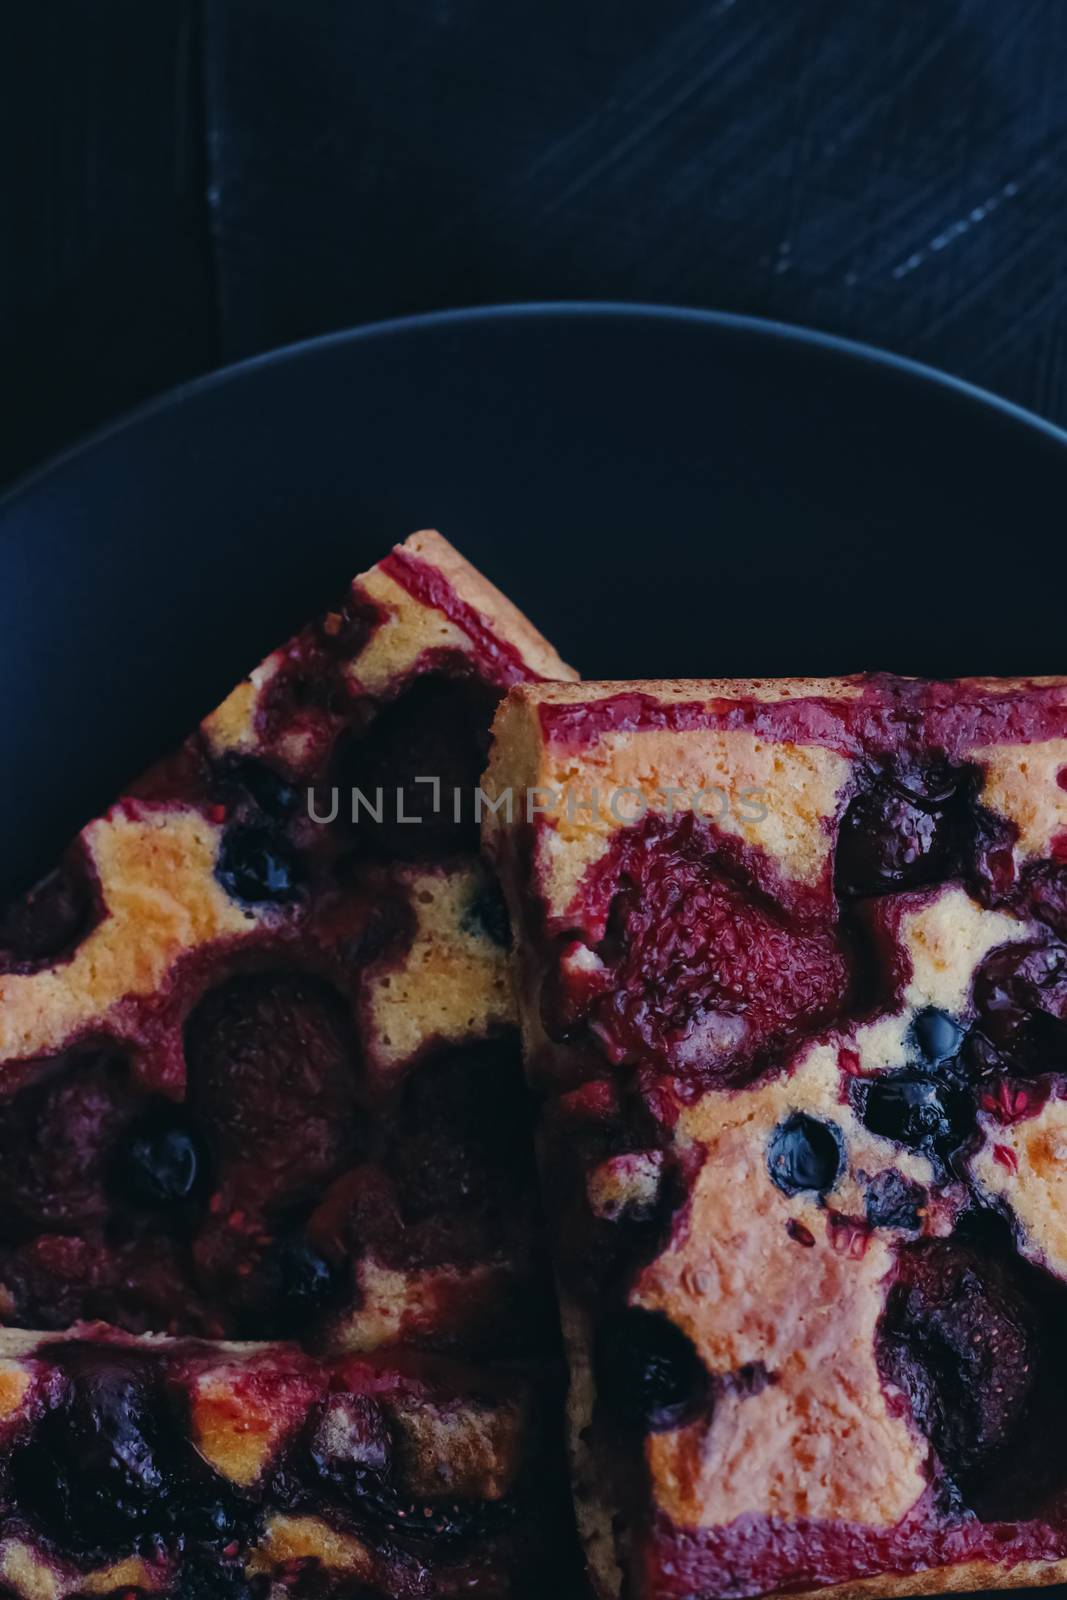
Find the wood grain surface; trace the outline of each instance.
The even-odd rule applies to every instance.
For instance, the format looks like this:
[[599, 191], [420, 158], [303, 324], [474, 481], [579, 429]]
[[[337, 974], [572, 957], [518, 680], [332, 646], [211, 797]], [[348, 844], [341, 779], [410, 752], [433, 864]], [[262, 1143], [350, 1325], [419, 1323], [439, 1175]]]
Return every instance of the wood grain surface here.
[[9, 479], [121, 409], [213, 365], [330, 328], [424, 309], [523, 298], [631, 298], [744, 310], [857, 336], [941, 365], [1067, 424], [1067, 3], [1054, 0], [154, 0], [28, 0], [5, 8], [0, 56], [0, 384], [0, 478]]

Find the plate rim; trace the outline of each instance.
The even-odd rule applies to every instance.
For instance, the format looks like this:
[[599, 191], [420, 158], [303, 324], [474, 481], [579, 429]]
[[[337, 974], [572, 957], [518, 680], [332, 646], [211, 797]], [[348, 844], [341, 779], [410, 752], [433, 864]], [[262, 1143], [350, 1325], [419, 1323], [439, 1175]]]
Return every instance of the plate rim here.
[[216, 368], [160, 392], [99, 425], [19, 476], [0, 493], [0, 519], [52, 476], [111, 439], [164, 412], [264, 369], [288, 364], [327, 349], [360, 345], [433, 328], [540, 319], [669, 322], [737, 332], [759, 338], [830, 353], [937, 387], [1038, 434], [1061, 447], [1067, 447], [1067, 428], [989, 389], [929, 364], [873, 343], [784, 320], [722, 310], [645, 301], [531, 300], [437, 310], [342, 327], [276, 346]]

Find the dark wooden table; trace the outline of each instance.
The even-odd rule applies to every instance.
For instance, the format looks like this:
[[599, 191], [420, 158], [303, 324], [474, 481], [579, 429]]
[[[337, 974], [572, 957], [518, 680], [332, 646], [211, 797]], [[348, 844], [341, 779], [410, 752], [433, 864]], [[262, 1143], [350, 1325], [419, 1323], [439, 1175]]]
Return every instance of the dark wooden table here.
[[104, 420], [187, 377], [270, 346], [343, 325], [431, 308], [523, 298], [630, 298], [739, 309], [854, 335], [932, 361], [1067, 424], [1067, 3], [1063, 0], [33, 0], [6, 7], [0, 37], [0, 384], [0, 480], [7, 481]]

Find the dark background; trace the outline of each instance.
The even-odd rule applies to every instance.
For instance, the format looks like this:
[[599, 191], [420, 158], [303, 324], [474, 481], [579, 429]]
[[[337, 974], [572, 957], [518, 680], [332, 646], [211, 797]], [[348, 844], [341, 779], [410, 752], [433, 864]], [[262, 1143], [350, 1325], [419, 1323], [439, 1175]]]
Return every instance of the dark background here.
[[340, 326], [433, 308], [529, 298], [629, 298], [744, 310], [857, 336], [946, 367], [1067, 424], [1067, 3], [1063, 0], [35, 0], [5, 7], [0, 35], [0, 481], [8, 481], [97, 424], [182, 380], [259, 350]]

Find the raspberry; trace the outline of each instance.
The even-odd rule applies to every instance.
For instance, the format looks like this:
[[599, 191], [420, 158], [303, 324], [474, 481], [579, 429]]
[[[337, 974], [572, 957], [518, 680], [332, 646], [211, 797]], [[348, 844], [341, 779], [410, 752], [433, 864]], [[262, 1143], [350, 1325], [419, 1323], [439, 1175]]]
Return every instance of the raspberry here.
[[789, 911], [759, 885], [711, 826], [689, 815], [673, 825], [654, 818], [622, 842], [616, 892], [600, 954], [610, 976], [601, 995], [592, 987], [586, 1017], [614, 1061], [651, 1059], [672, 1068], [721, 1075], [763, 1059], [828, 1024], [842, 1009], [849, 979], [847, 964], [822, 904], [802, 915]]
[[5, 1231], [65, 1231], [104, 1219], [108, 1211], [108, 1179], [110, 1163], [131, 1113], [132, 1100], [126, 1064], [118, 1057], [101, 1053], [55, 1063], [44, 1078], [19, 1092], [5, 1108], [0, 1123], [0, 1199]]
[[445, 1051], [414, 1067], [403, 1086], [391, 1146], [391, 1169], [398, 1186], [402, 1210], [409, 1221], [470, 1211], [498, 1212], [506, 1197], [529, 1179], [531, 1110], [517, 1050], [511, 1042], [494, 1041]]
[[877, 1352], [882, 1375], [907, 1395], [916, 1421], [931, 1440], [947, 1473], [964, 1482], [988, 1467], [1010, 1441], [1025, 1412], [1035, 1382], [1039, 1352], [1033, 1314], [1024, 1292], [1000, 1262], [955, 1240], [918, 1243], [900, 1250], [898, 1278], [891, 1289], [878, 1335]]
[[234, 978], [207, 995], [192, 1015], [185, 1031], [190, 1107], [215, 1133], [219, 1149], [220, 1178], [251, 1199], [262, 1194], [276, 1208], [324, 1184], [340, 1167], [351, 1145], [357, 1086], [357, 1052], [344, 1005], [331, 988], [306, 976], [274, 973]]

